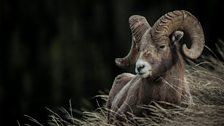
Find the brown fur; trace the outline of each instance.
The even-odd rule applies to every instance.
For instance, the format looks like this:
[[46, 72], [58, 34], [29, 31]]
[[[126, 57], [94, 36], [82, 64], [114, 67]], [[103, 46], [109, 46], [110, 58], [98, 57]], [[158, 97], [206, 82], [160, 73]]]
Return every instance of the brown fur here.
[[156, 48], [154, 43], [151, 43], [146, 46], [146, 48], [141, 50], [143, 52], [139, 58], [144, 58], [149, 62], [155, 66], [151, 66], [154, 68], [152, 76], [148, 78], [143, 78], [139, 75], [135, 75], [126, 73], [119, 75], [115, 78], [112, 88], [109, 94], [109, 98], [106, 106], [110, 111], [108, 115], [108, 119], [109, 123], [113, 123], [113, 120], [122, 120], [122, 116], [128, 115], [129, 112], [137, 116], [142, 116], [143, 110], [138, 107], [140, 106], [149, 104], [153, 101], [163, 101], [179, 105], [183, 102], [187, 102], [187, 104], [191, 104], [191, 97], [188, 85], [184, 81], [184, 63], [182, 57], [179, 52], [179, 47], [176, 45], [168, 45], [167, 49], [163, 53], [159, 52], [156, 55], [156, 50], [153, 48]]
[[183, 59], [179, 51], [180, 50], [179, 41], [183, 36], [184, 32], [188, 34], [191, 41], [191, 46], [189, 49], [185, 44], [181, 45], [183, 54], [188, 58], [195, 59], [201, 55], [204, 47], [204, 37], [203, 30], [198, 20], [193, 15], [186, 11], [182, 10], [175, 10], [177, 11], [169, 12], [156, 21], [152, 28], [143, 16], [135, 15], [129, 18], [130, 27], [132, 32], [132, 46], [130, 51], [127, 56], [123, 58], [119, 58], [115, 60], [116, 64], [121, 67], [130, 65], [130, 63], [136, 63], [136, 70], [137, 75], [129, 74], [125, 73], [120, 75], [115, 78], [112, 88], [109, 94], [109, 98], [106, 106], [110, 110], [108, 114], [108, 120], [110, 124], [117, 120], [121, 120], [128, 115], [129, 112], [137, 116], [141, 116], [144, 111], [139, 106], [151, 104], [153, 101], [158, 102], [160, 101], [167, 102], [178, 105], [190, 105], [192, 102], [189, 86], [185, 83], [184, 76], [184, 71], [185, 71]]

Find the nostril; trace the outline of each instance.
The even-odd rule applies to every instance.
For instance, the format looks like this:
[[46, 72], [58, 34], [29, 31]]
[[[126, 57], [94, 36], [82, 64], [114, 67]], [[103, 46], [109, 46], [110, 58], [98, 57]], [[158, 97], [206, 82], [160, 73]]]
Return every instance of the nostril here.
[[150, 69], [151, 71], [151, 65], [147, 62], [142, 60], [138, 60], [136, 63], [135, 71], [136, 73], [142, 75], [140, 74], [144, 74], [147, 73]]
[[138, 72], [139, 72], [146, 66], [143, 64], [139, 65], [137, 67]]

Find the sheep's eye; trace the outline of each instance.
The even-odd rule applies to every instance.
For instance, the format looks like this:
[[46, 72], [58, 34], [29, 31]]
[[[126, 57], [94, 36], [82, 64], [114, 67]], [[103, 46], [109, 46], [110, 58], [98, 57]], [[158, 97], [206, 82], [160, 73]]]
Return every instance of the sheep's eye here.
[[165, 47], [165, 45], [163, 45], [159, 46], [160, 49], [164, 49]]

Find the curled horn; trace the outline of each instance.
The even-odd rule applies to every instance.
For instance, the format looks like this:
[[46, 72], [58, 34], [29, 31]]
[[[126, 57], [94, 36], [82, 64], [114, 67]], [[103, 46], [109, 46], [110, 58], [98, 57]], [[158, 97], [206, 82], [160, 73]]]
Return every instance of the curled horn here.
[[116, 65], [120, 67], [126, 67], [130, 65], [130, 64], [134, 64], [135, 63], [139, 53], [139, 49], [141, 44], [140, 41], [143, 35], [146, 31], [147, 29], [151, 28], [146, 19], [145, 18], [145, 17], [137, 15], [134, 15], [129, 18], [129, 23], [132, 34], [132, 45], [130, 50], [127, 56], [123, 58], [116, 58], [115, 61]]
[[183, 46], [183, 52], [185, 55], [186, 56], [192, 59], [194, 59], [198, 58], [201, 54], [203, 50], [205, 41], [204, 40], [204, 35], [203, 30], [201, 26], [199, 21], [190, 13], [186, 11], [182, 10], [178, 10], [176, 11], [170, 12], [166, 14], [159, 19], [157, 21], [152, 28], [151, 33], [152, 39], [156, 42], [166, 41], [170, 38], [169, 37], [174, 31], [179, 30], [183, 31], [188, 34], [190, 38], [192, 43], [190, 48], [187, 47], [185, 43]]

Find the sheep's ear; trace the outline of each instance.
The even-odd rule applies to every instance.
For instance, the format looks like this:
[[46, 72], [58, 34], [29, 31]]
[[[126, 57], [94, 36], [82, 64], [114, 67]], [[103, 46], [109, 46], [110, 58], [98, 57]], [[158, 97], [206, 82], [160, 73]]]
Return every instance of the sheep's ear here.
[[184, 35], [185, 34], [181, 31], [176, 31], [172, 34], [172, 38], [171, 39], [174, 44], [176, 44], [176, 42], [179, 42]]

